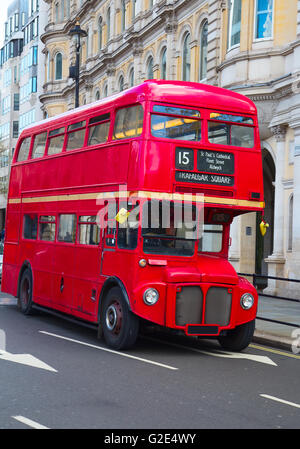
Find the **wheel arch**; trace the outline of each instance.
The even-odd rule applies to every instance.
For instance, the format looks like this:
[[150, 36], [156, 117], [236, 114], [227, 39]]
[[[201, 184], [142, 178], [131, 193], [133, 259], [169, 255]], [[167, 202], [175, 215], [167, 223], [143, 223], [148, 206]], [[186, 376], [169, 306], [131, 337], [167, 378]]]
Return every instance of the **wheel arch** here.
[[111, 289], [114, 287], [119, 287], [121, 290], [124, 298], [130, 311], [132, 311], [130, 303], [128, 294], [126, 288], [124, 284], [119, 278], [115, 276], [112, 276], [107, 279], [106, 280], [103, 285], [100, 293], [98, 307], [98, 322], [100, 322], [100, 318], [103, 301], [103, 300], [105, 296], [109, 291]]

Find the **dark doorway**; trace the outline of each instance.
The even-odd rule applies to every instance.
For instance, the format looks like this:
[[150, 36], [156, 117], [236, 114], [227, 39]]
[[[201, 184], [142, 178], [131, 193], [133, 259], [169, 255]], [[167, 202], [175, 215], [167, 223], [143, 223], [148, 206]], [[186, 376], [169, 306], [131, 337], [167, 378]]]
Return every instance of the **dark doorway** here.
[[[272, 157], [269, 151], [265, 149], [262, 150], [263, 164], [263, 174], [265, 206], [264, 219], [265, 222], [269, 223], [269, 227], [264, 237], [261, 234], [259, 226], [262, 216], [257, 212], [256, 225], [256, 257], [255, 270], [256, 274], [268, 275], [268, 268], [265, 260], [273, 251], [273, 241], [274, 219], [274, 201], [275, 189], [274, 185], [275, 179], [275, 165]], [[262, 289], [267, 287], [267, 279], [260, 279], [259, 278], [257, 288]]]

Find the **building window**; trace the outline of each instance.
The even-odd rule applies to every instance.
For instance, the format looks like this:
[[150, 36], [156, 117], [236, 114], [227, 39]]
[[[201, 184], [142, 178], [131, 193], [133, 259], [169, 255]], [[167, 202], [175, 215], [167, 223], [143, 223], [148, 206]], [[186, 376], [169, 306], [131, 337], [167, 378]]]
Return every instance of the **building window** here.
[[108, 42], [110, 38], [110, 34], [111, 30], [110, 29], [111, 25], [110, 14], [110, 8], [108, 8], [107, 13], [107, 17], [106, 15], [107, 21], [107, 42]]
[[191, 59], [190, 42], [191, 40], [190, 33], [186, 33], [183, 43], [183, 58], [182, 56], [183, 69], [182, 74], [183, 72], [183, 81], [190, 81], [190, 77]]
[[153, 58], [151, 55], [148, 59], [147, 66], [147, 79], [152, 79], [154, 78], [153, 73]]
[[133, 21], [136, 15], [136, 6], [137, 0], [132, 0], [132, 19]]
[[119, 90], [121, 93], [124, 89], [124, 77], [121, 75], [119, 79]]
[[288, 232], [288, 250], [292, 250], [293, 232], [293, 195], [290, 196], [289, 205], [289, 212], [288, 210], [289, 215]]
[[203, 24], [201, 28], [200, 39], [200, 66], [199, 71], [200, 69], [199, 75], [199, 79], [202, 80], [206, 79], [207, 71], [207, 55], [208, 35], [208, 21], [206, 20]]
[[125, 0], [122, 0], [121, 5], [121, 31], [123, 32], [125, 31], [126, 23], [126, 7]]
[[229, 48], [240, 44], [240, 40], [241, 20], [241, 0], [231, 0], [230, 6], [229, 27]]
[[95, 95], [95, 99], [96, 101], [100, 100], [100, 92], [101, 91], [97, 90]]
[[166, 58], [167, 52], [167, 48], [165, 47], [162, 52], [161, 57], [161, 79], [166, 79], [167, 75], [166, 71], [167, 67], [167, 62]]
[[57, 80], [61, 80], [62, 78], [62, 54], [58, 52], [55, 58], [55, 79]]
[[256, 0], [255, 19], [255, 39], [261, 39], [270, 38], [272, 37], [273, 19], [273, 0]]
[[132, 87], [134, 86], [134, 68], [131, 68], [129, 75], [129, 86]]
[[99, 52], [101, 51], [103, 44], [102, 35], [103, 37], [103, 22], [102, 17], [99, 17], [98, 22], [98, 48]]

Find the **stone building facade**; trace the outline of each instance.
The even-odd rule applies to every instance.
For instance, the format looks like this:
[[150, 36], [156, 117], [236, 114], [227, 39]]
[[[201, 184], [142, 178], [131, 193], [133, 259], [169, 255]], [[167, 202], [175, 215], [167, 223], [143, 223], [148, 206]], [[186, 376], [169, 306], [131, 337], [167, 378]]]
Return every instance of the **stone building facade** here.
[[[247, 214], [236, 219], [232, 227], [231, 261], [239, 272], [259, 273], [300, 279], [300, 62], [300, 0], [77, 0], [46, 0], [48, 7], [47, 25], [42, 36], [46, 64], [44, 90], [40, 97], [44, 116], [52, 116], [74, 107], [74, 82], [68, 78], [69, 68], [75, 61], [75, 47], [68, 34], [78, 19], [88, 36], [83, 40], [81, 54], [80, 104], [89, 103], [152, 78], [174, 79], [201, 82], [217, 85], [245, 94], [255, 102], [259, 114], [266, 202], [265, 219], [271, 225], [263, 240], [257, 228], [261, 219], [254, 214]], [[288, 287], [280, 282], [270, 280], [261, 283], [271, 293], [293, 292], [292, 283]]]

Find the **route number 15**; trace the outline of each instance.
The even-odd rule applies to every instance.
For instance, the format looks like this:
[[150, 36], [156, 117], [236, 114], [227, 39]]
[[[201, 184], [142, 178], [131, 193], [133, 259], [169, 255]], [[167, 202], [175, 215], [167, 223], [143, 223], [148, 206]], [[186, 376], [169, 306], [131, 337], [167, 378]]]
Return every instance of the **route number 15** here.
[[194, 166], [194, 154], [193, 150], [186, 149], [180, 148], [176, 148], [175, 167], [175, 168], [187, 170], [193, 170]]

